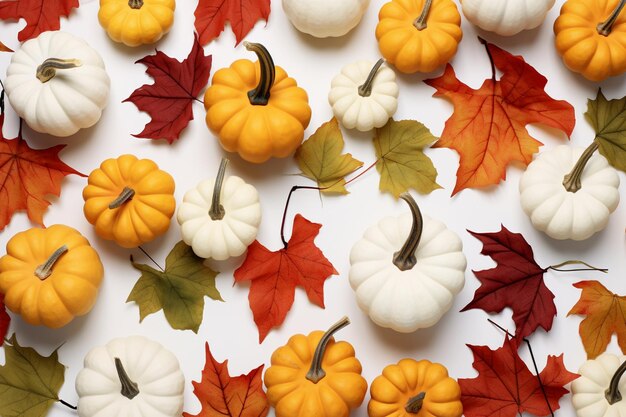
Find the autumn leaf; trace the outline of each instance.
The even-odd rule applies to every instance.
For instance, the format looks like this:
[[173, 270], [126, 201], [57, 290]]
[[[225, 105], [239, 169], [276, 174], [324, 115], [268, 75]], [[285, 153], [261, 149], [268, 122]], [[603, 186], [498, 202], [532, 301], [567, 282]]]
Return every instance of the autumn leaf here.
[[269, 404], [262, 386], [262, 378], [263, 364], [247, 373], [249, 374], [231, 377], [228, 370], [228, 361], [217, 362], [210, 351], [209, 344], [205, 343], [206, 363], [202, 373], [202, 378], [200, 382], [193, 381], [194, 393], [202, 405], [201, 411], [195, 415], [184, 412], [182, 417], [265, 417], [269, 410]]
[[467, 417], [514, 417], [525, 412], [538, 416], [546, 416], [559, 408], [559, 399], [570, 391], [562, 387], [579, 376], [568, 371], [565, 367], [563, 361], [563, 355], [557, 356], [548, 356], [546, 365], [539, 375], [544, 388], [543, 392], [536, 375], [532, 374], [517, 353], [517, 345], [506, 336], [503, 346], [494, 351], [486, 346], [476, 346], [468, 345], [472, 352], [474, 357], [473, 367], [478, 371], [478, 377], [470, 379], [458, 379], [462, 394], [463, 413]]
[[412, 188], [423, 194], [427, 194], [441, 187], [436, 183], [437, 172], [430, 159], [422, 151], [438, 139], [421, 123], [413, 120], [396, 121], [391, 118], [386, 125], [375, 130], [374, 143], [378, 160], [376, 167], [381, 176], [379, 187], [381, 191], [388, 191], [397, 198], [404, 192]]
[[342, 154], [344, 143], [343, 136], [336, 118], [333, 117], [330, 121], [321, 125], [312, 136], [302, 143], [294, 155], [303, 175], [317, 182], [323, 193], [336, 194], [347, 194], [344, 177], [362, 166], [362, 162], [354, 158], [349, 154]]
[[[506, 177], [506, 166], [515, 161], [528, 165], [542, 143], [530, 136], [526, 129], [527, 124], [538, 123], [561, 130], [569, 137], [575, 124], [574, 109], [569, 103], [552, 99], [544, 90], [548, 80], [519, 56], [515, 56], [491, 44], [484, 42], [492, 65], [492, 76], [476, 91], [458, 80], [451, 65], [447, 64], [444, 75], [424, 82], [437, 90], [434, 96], [444, 96], [451, 100], [454, 106], [454, 113], [446, 122], [441, 138], [433, 147], [444, 147], [456, 150], [461, 156], [453, 195], [464, 189], [497, 184]], [[502, 72], [501, 80], [496, 80], [496, 68]]]
[[224, 29], [226, 21], [230, 22], [232, 30], [235, 35], [237, 45], [241, 42], [259, 20], [268, 20], [270, 12], [270, 0], [199, 0], [195, 12], [195, 29], [199, 37], [201, 44], [205, 45], [217, 38]]
[[156, 81], [152, 84], [145, 84], [134, 91], [124, 102], [133, 102], [139, 110], [148, 113], [151, 119], [142, 132], [132, 135], [139, 138], [160, 139], [166, 139], [170, 144], [179, 138], [182, 131], [193, 118], [192, 104], [208, 82], [212, 61], [212, 55], [204, 56], [204, 50], [195, 36], [193, 46], [187, 58], [181, 62], [159, 51], [154, 54], [145, 57], [135, 62], [147, 65], [146, 73]]
[[13, 50], [9, 48], [1, 42], [0, 43], [0, 52], [14, 52]]
[[60, 16], [68, 17], [73, 8], [79, 8], [79, 0], [2, 0], [0, 3], [0, 20], [16, 20], [22, 18], [26, 21], [26, 25], [18, 34], [18, 40], [21, 42], [36, 37], [43, 32], [60, 29]]
[[3, 344], [8, 331], [11, 319], [6, 310], [6, 307], [4, 303], [4, 295], [0, 292], [0, 346]]
[[197, 332], [202, 321], [204, 309], [204, 297], [207, 296], [215, 300], [223, 301], [215, 285], [215, 278], [217, 273], [204, 265], [204, 260], [195, 255], [190, 247], [181, 241], [177, 243], [167, 257], [164, 271], [157, 270], [147, 265], [135, 263], [131, 255], [132, 266], [142, 273], [140, 278], [131, 291], [126, 302], [135, 302], [139, 305], [140, 315], [140, 321], [150, 314], [163, 310], [166, 318], [172, 328]]
[[311, 222], [298, 214], [294, 218], [292, 235], [285, 248], [272, 252], [255, 240], [249, 247], [245, 261], [234, 273], [235, 282], [240, 283], [246, 281], [251, 281], [248, 299], [259, 333], [259, 342], [263, 341], [271, 329], [282, 324], [293, 303], [296, 285], [303, 287], [310, 301], [324, 309], [324, 300], [323, 287], [325, 280], [338, 273], [322, 252], [314, 243], [314, 239], [318, 235], [321, 225]]
[[4, 345], [5, 357], [5, 365], [0, 366], [0, 415], [4, 417], [42, 417], [46, 415], [49, 409], [55, 402], [59, 401], [58, 392], [64, 381], [65, 368], [58, 360], [58, 355], [56, 350], [48, 357], [42, 356], [32, 348], [20, 346], [14, 334]]
[[585, 117], [593, 127], [596, 134], [595, 139], [599, 147], [599, 151], [608, 160], [610, 164], [616, 168], [626, 172], [626, 97], [619, 99], [607, 100], [600, 89], [595, 100], [588, 100], [588, 108]]

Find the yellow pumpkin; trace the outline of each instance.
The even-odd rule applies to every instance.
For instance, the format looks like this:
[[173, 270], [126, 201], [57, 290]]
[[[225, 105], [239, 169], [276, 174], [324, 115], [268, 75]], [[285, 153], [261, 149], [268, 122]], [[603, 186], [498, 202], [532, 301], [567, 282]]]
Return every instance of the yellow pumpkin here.
[[258, 55], [258, 61], [254, 63], [244, 59], [233, 62], [229, 68], [220, 69], [214, 74], [211, 86], [205, 91], [204, 104], [207, 111], [206, 120], [207, 126], [217, 135], [222, 146], [227, 152], [236, 152], [245, 160], [255, 163], [261, 163], [272, 157], [284, 158], [293, 153], [302, 141], [311, 116], [307, 93], [279, 66], [274, 66], [273, 60], [266, 48], [259, 44], [244, 42], [245, 47]]
[[136, 247], [165, 233], [169, 227], [176, 203], [174, 197], [175, 184], [171, 175], [159, 169], [156, 163], [148, 159], [139, 159], [132, 155], [123, 155], [116, 159], [107, 159], [89, 175], [88, 184], [83, 191], [84, 213], [88, 221], [94, 225], [97, 235], [108, 240], [113, 240], [122, 247]]
[[554, 23], [555, 43], [557, 51], [569, 69], [580, 74], [592, 81], [601, 81], [609, 77], [619, 75], [626, 71], [626, 13], [622, 13], [626, 0], [568, 0], [563, 4], [559, 16]]
[[385, 59], [403, 73], [430, 72], [447, 63], [456, 53], [458, 45], [462, 38], [461, 19], [456, 4], [451, 0], [393, 0], [383, 5], [379, 12], [379, 22], [376, 28], [376, 36], [381, 53]]
[[333, 338], [334, 333], [349, 324], [349, 319], [343, 318], [326, 332], [314, 331], [307, 336], [300, 334], [292, 336], [286, 345], [279, 348], [272, 354], [270, 366], [263, 377], [267, 390], [267, 396], [271, 405], [275, 408], [276, 417], [348, 417], [351, 410], [360, 406], [367, 390], [367, 383], [361, 375], [362, 367], [355, 355], [353, 346], [346, 341], [335, 342]]
[[398, 363], [385, 367], [381, 375], [375, 378], [371, 385], [371, 399], [368, 405], [368, 417], [461, 417], [463, 410], [461, 400], [461, 390], [457, 381], [448, 376], [447, 370], [443, 365], [425, 360], [402, 359]]
[[97, 253], [90, 245], [87, 239], [74, 229], [63, 225], [54, 225], [44, 229], [34, 228], [18, 233], [9, 240], [6, 247], [7, 254], [0, 259], [0, 292], [4, 294], [4, 303], [12, 311], [20, 315], [27, 323], [55, 328], [61, 327], [72, 321], [74, 317], [88, 313], [94, 305], [103, 276], [103, 266]]
[[123, 43], [128, 46], [135, 46], [154, 43], [170, 30], [174, 20], [175, 0], [100, 0], [100, 8], [98, 14], [98, 20], [112, 40]]

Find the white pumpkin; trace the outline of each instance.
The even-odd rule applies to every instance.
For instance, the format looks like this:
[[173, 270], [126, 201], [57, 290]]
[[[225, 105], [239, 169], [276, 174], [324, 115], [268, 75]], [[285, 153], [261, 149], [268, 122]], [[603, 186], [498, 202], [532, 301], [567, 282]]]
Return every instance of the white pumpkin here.
[[622, 395], [626, 393], [626, 380], [621, 378], [626, 368], [626, 356], [618, 356], [608, 353], [603, 353], [596, 358], [585, 362], [580, 368], [579, 373], [580, 377], [573, 381], [571, 385], [573, 407], [578, 417], [618, 417], [626, 415], [626, 400], [622, 400]]
[[68, 33], [57, 31], [48, 31], [23, 43], [20, 49], [15, 52], [7, 69], [5, 90], [11, 105], [19, 116], [33, 129], [40, 132], [63, 137], [75, 134], [79, 129], [93, 126], [100, 118], [103, 110], [107, 103], [110, 89], [110, 80], [105, 70], [104, 63], [98, 52], [81, 39]]
[[462, 243], [458, 236], [441, 222], [422, 215], [412, 197], [408, 193], [400, 196], [409, 204], [411, 211], [398, 217], [388, 217], [381, 220], [378, 224], [367, 229], [362, 239], [353, 246], [350, 255], [349, 281], [356, 294], [359, 307], [368, 314], [377, 325], [405, 333], [432, 326], [437, 323], [453, 304], [453, 299], [463, 288], [465, 280], [466, 259], [462, 251]]
[[141, 336], [113, 339], [107, 345], [94, 348], [84, 358], [84, 368], [78, 373], [75, 385], [79, 397], [77, 413], [81, 417], [180, 417], [183, 407], [184, 390], [185, 380], [177, 358], [160, 344]]
[[344, 127], [351, 129], [355, 128], [360, 131], [367, 131], [384, 126], [397, 110], [399, 89], [394, 71], [385, 65], [382, 59], [373, 65], [370, 61], [360, 61], [344, 66], [341, 71], [332, 81], [328, 99], [334, 114]]
[[282, 0], [283, 9], [288, 18], [295, 28], [301, 32], [320, 38], [333, 37], [339, 37], [344, 35], [358, 25], [362, 18], [369, 4], [370, 0]]
[[461, 0], [463, 13], [470, 22], [482, 29], [504, 36], [512, 36], [524, 30], [532, 29], [538, 27], [545, 19], [548, 12], [555, 4], [555, 0]]
[[190, 246], [196, 255], [202, 258], [211, 258], [219, 261], [242, 255], [248, 247], [256, 238], [261, 220], [261, 208], [257, 189], [237, 176], [231, 176], [224, 178], [227, 160], [223, 159], [220, 166], [217, 178], [203, 181], [185, 194], [177, 214], [177, 220], [181, 227], [182, 237], [185, 243]]
[[[602, 155], [595, 153], [597, 147], [595, 143], [587, 149], [562, 145], [548, 151], [541, 152], [528, 167], [522, 176], [519, 185], [520, 199], [523, 210], [529, 217], [534, 227], [555, 239], [585, 240], [608, 225], [609, 215], [617, 208], [620, 198], [618, 189], [620, 182], [617, 172]], [[564, 176], [575, 173], [567, 183]]]

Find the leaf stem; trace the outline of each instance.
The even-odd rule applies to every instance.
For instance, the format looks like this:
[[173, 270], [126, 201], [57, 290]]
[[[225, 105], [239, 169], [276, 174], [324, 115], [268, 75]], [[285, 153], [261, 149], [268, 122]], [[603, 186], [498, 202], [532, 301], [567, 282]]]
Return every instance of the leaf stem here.
[[5, 100], [5, 94], [4, 85], [1, 79], [0, 81], [0, 89], [1, 87], [0, 96], [0, 115], [4, 114], [5, 108], [5, 103], [4, 98]]
[[491, 77], [492, 81], [496, 82], [496, 71], [494, 62], [493, 57], [488, 47], [488, 42], [483, 38], [479, 36], [478, 38], [480, 43], [484, 45], [490, 62], [491, 70], [492, 74]]
[[[545, 268], [544, 272], [550, 269], [555, 271], [566, 272], [589, 271], [598, 271], [604, 273], [608, 272], [608, 268], [601, 268], [595, 267], [583, 261], [577, 260], [570, 260], [554, 265]], [[588, 268], [563, 269], [561, 267], [568, 265], [584, 265]]]
[[582, 186], [581, 181], [581, 177], [585, 167], [589, 161], [592, 156], [599, 147], [598, 143], [595, 139], [584, 151], [572, 169], [568, 174], [564, 176], [563, 183], [564, 188], [569, 192], [575, 193], [580, 190]]
[[67, 407], [74, 410], [77, 410], [78, 407], [71, 404], [70, 404], [62, 399], [58, 399], [58, 402]]
[[316, 384], [318, 382], [325, 377], [326, 373], [322, 367], [323, 358], [328, 344], [335, 333], [350, 324], [348, 317], [344, 316], [343, 318], [329, 328], [323, 335], [317, 345], [312, 359], [310, 368], [306, 375], [306, 379]]
[[166, 272], [164, 270], [153, 258], [142, 246], [138, 246], [138, 249], [154, 263], [162, 272]]

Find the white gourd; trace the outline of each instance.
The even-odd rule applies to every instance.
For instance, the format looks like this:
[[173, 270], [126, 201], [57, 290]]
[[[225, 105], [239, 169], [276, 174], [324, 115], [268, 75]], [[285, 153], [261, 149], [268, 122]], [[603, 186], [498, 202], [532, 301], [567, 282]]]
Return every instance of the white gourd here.
[[48, 31], [23, 43], [20, 49], [15, 52], [7, 69], [5, 89], [9, 101], [16, 112], [35, 131], [63, 137], [72, 135], [82, 128], [92, 127], [100, 118], [103, 110], [107, 103], [110, 89], [110, 79], [106, 72], [104, 63], [98, 52], [81, 39], [68, 33], [57, 31]]
[[512, 36], [524, 30], [532, 29], [538, 27], [545, 19], [548, 12], [555, 4], [555, 0], [461, 0], [463, 13], [470, 22], [482, 29], [504, 36]]
[[409, 194], [400, 195], [411, 206], [411, 213], [406, 213], [398, 217], [388, 217], [381, 220], [378, 224], [368, 228], [363, 237], [353, 247], [350, 254], [350, 262], [349, 281], [356, 294], [358, 305], [377, 325], [405, 333], [432, 326], [437, 323], [453, 304], [453, 299], [463, 288], [465, 280], [466, 259], [462, 251], [462, 243], [459, 237], [441, 222], [421, 215], [415, 202]]
[[344, 127], [361, 131], [367, 131], [384, 126], [397, 110], [399, 89], [394, 71], [385, 65], [382, 59], [373, 65], [370, 61], [360, 61], [344, 66], [341, 71], [332, 81], [328, 99], [334, 114]]
[[626, 395], [626, 379], [622, 379], [622, 375], [626, 369], [626, 356], [618, 356], [605, 352], [594, 359], [586, 361], [580, 368], [579, 373], [580, 377], [574, 380], [571, 385], [573, 407], [578, 417], [618, 417], [626, 415], [626, 401], [622, 399], [622, 395]]
[[283, 9], [288, 18], [295, 28], [301, 32], [320, 38], [333, 37], [339, 37], [344, 35], [358, 25], [362, 18], [371, 0], [282, 0]]
[[77, 413], [79, 417], [181, 417], [183, 406], [185, 380], [177, 358], [160, 344], [141, 336], [130, 336], [130, 337], [114, 339], [105, 346], [96, 347], [87, 354], [84, 360], [84, 368], [78, 373], [75, 385], [79, 397]]

